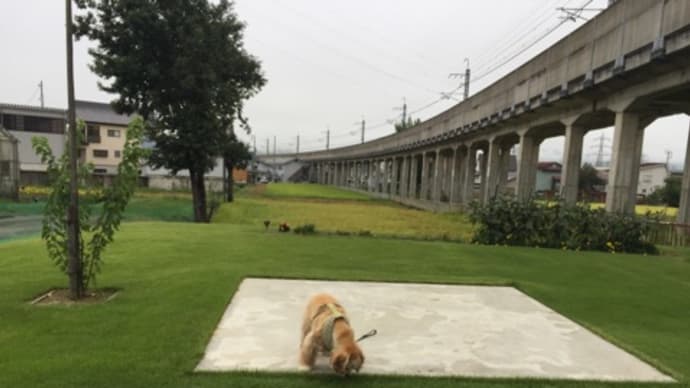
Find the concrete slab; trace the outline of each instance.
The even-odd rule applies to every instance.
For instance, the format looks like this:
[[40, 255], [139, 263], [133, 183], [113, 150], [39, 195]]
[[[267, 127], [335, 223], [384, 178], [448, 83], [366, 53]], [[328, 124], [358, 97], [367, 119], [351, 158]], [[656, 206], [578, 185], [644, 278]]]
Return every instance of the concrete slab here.
[[[379, 335], [360, 342], [367, 359], [361, 373], [442, 376], [516, 377], [633, 381], [674, 381], [655, 369], [515, 289], [507, 287], [458, 286], [388, 283], [245, 279], [234, 296], [197, 367], [198, 371], [254, 370], [259, 371], [296, 371], [301, 318], [307, 299], [317, 292], [328, 292], [338, 298], [348, 311], [357, 336], [375, 328]], [[326, 360], [322, 358], [319, 370], [327, 371]]]

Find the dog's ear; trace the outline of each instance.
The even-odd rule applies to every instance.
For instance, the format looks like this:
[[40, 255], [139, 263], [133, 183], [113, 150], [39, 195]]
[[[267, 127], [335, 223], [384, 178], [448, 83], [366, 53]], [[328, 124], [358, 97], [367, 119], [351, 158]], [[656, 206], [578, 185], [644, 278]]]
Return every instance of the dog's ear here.
[[349, 355], [343, 352], [339, 352], [332, 355], [331, 360], [331, 365], [334, 371], [339, 374], [344, 375], [347, 373], [347, 366], [349, 359]]

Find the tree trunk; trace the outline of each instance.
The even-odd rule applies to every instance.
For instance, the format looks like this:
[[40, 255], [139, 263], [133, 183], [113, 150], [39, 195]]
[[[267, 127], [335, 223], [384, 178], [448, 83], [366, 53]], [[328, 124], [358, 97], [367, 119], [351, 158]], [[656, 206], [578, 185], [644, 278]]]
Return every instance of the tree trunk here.
[[206, 194], [204, 182], [204, 173], [190, 170], [190, 177], [193, 199], [194, 217], [194, 221], [200, 223], [207, 223], [208, 221], [206, 198]]
[[69, 151], [69, 203], [66, 216], [67, 220], [67, 236], [68, 268], [70, 291], [71, 298], [75, 300], [82, 299], [84, 292], [83, 266], [80, 247], [79, 202], [78, 191], [77, 160], [78, 156], [77, 131], [75, 108], [73, 64], [73, 41], [72, 0], [66, 0], [66, 39], [67, 79], [68, 97]]
[[226, 201], [229, 202], [233, 202], [234, 200], [234, 179], [233, 175], [234, 165], [233, 165], [229, 163], [225, 165], [228, 172], [227, 180], [226, 197]]

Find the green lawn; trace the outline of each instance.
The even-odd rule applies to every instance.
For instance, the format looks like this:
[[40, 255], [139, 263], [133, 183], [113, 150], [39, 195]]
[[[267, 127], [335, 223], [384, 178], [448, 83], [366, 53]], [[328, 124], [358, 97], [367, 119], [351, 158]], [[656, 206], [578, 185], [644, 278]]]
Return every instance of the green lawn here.
[[[301, 236], [257, 231], [252, 227], [222, 224], [199, 225], [175, 223], [126, 223], [107, 253], [99, 286], [122, 288], [120, 296], [104, 305], [73, 307], [33, 307], [26, 302], [48, 288], [65, 285], [65, 279], [51, 264], [39, 239], [13, 241], [0, 244], [0, 375], [0, 387], [342, 387], [459, 387], [626, 387], [633, 384], [578, 383], [538, 380], [428, 379], [355, 376], [351, 379], [308, 375], [236, 373], [196, 374], [192, 372], [226, 306], [244, 276], [452, 283], [512, 284], [557, 311], [586, 326], [678, 378], [687, 386], [690, 378], [690, 258], [678, 249], [673, 256], [653, 257], [574, 252], [541, 249], [489, 247], [453, 243], [329, 236]], [[643, 387], [668, 387], [663, 384], [648, 384]]]
[[[131, 221], [151, 220], [170, 221], [192, 221], [192, 212], [191, 197], [180, 194], [167, 194], [136, 193], [128, 205], [125, 214], [125, 219]], [[16, 202], [0, 201], [0, 217], [22, 216], [35, 215], [41, 215], [45, 206], [45, 201], [39, 200], [38, 202], [28, 201]]]
[[371, 199], [367, 195], [352, 191], [340, 189], [333, 186], [314, 184], [277, 183], [276, 183], [272, 183], [265, 185], [260, 185], [259, 189], [266, 197], [281, 198], [310, 198], [329, 199], [352, 200], [367, 200]]

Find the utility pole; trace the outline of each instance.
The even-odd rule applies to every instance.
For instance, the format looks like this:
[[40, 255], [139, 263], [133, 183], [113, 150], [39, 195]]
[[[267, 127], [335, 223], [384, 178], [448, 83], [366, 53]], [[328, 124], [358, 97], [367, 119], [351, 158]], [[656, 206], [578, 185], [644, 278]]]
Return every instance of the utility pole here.
[[[449, 78], [455, 78], [462, 77], [463, 81], [459, 86], [457, 90], [462, 87], [464, 89], [463, 96], [464, 96], [463, 101], [469, 98], [470, 78], [471, 74], [469, 57], [464, 59], [466, 67], [464, 74], [462, 73], [453, 73], [449, 74]], [[451, 98], [453, 93], [448, 93], [450, 94], [444, 95], [445, 98]]]
[[404, 97], [403, 100], [402, 115], [403, 126], [407, 125], [406, 124], [407, 110], [406, 100]]
[[327, 128], [326, 133], [326, 150], [329, 150], [330, 144], [330, 128]]
[[361, 143], [364, 143], [365, 139], [365, 119], [363, 118], [361, 122]]
[[406, 99], [407, 98], [403, 97], [403, 103], [402, 107], [394, 107], [393, 110], [401, 110], [402, 112], [402, 119], [401, 126], [402, 130], [407, 129], [407, 121], [406, 123], [407, 115], [407, 110]]
[[41, 108], [43, 108], [45, 107], [44, 100], [44, 90], [43, 86], [44, 86], [42, 79], [39, 84], [38, 84], [40, 92], [40, 100]]
[[78, 150], [77, 143], [77, 132], [75, 106], [73, 62], [73, 31], [72, 8], [72, 0], [65, 0], [66, 10], [66, 19], [65, 23], [66, 33], [66, 43], [68, 106], [69, 163], [69, 203], [67, 211], [67, 233], [68, 269], [71, 299], [79, 299], [83, 296], [82, 261], [80, 256], [79, 235], [80, 231], [79, 218], [79, 207], [77, 167]]
[[666, 167], [670, 172], [670, 163], [672, 156], [672, 151], [668, 149], [667, 149], [664, 151], [666, 155]]
[[469, 95], [470, 79], [470, 67], [469, 58], [465, 58], [466, 68], [465, 72], [464, 85], [464, 100], [468, 99]]
[[270, 155], [270, 142], [269, 138], [266, 138], [266, 154], [267, 156]]
[[603, 167], [604, 165], [605, 145], [608, 140], [605, 136], [603, 132], [602, 131], [601, 135], [598, 140], [599, 140], [597, 148], [596, 158], [595, 163], [595, 167]]
[[273, 159], [272, 157], [273, 162], [272, 171], [273, 169], [273, 174], [274, 178], [277, 174], [276, 173], [276, 136], [274, 136], [273, 139]]
[[299, 155], [300, 138], [299, 133], [296, 138], [296, 154]]
[[255, 135], [251, 135], [251, 137], [253, 145], [254, 154], [258, 153], [257, 152], [256, 141], [256, 137]]

